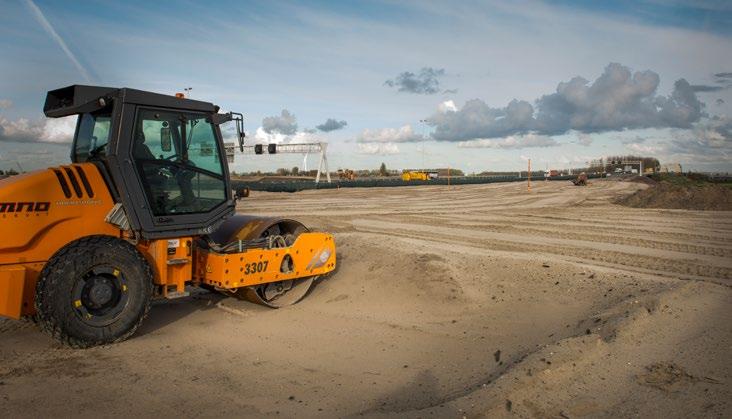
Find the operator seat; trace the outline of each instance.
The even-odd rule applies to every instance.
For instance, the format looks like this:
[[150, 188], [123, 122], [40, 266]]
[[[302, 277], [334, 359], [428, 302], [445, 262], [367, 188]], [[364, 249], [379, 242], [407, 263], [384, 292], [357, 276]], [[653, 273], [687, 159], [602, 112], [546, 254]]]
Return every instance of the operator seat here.
[[155, 160], [156, 158], [149, 148], [145, 143], [146, 140], [145, 135], [141, 128], [136, 131], [134, 144], [133, 149], [133, 156], [137, 158], [149, 160]]
[[137, 162], [138, 168], [143, 181], [143, 186], [150, 201], [154, 213], [161, 214], [165, 212], [166, 204], [168, 201], [168, 192], [166, 189], [166, 179], [159, 171], [159, 166], [150, 163], [157, 159], [145, 143], [146, 138], [142, 129], [138, 128], [135, 134], [135, 139], [133, 147], [133, 156]]

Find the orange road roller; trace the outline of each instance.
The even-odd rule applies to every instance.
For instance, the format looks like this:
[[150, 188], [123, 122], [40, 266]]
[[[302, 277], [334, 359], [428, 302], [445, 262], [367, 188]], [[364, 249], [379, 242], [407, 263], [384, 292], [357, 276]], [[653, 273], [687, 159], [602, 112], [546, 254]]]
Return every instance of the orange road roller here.
[[240, 149], [244, 145], [243, 118], [240, 113], [219, 113], [219, 106], [206, 102], [126, 88], [75, 85], [48, 92], [43, 110], [47, 118], [78, 116], [71, 152], [71, 164], [9, 177], [0, 181], [0, 316], [18, 319], [27, 315], [35, 319], [43, 330], [65, 344], [80, 348], [119, 342], [133, 335], [148, 313], [153, 298], [178, 298], [188, 296], [190, 287], [200, 286], [276, 308], [296, 303], [306, 295], [317, 278], [336, 269], [335, 239], [328, 233], [312, 232], [293, 219], [235, 215], [235, 205], [220, 125], [234, 121]]

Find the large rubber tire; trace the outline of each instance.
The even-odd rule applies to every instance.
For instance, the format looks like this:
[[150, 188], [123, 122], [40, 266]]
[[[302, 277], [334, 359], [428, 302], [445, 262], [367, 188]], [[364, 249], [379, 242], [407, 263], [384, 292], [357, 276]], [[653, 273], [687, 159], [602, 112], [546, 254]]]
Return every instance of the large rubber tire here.
[[37, 318], [42, 330], [64, 344], [77, 348], [84, 348], [123, 341], [131, 336], [141, 324], [149, 310], [153, 293], [153, 272], [146, 259], [129, 242], [109, 236], [90, 236], [70, 243], [57, 252], [45, 266], [37, 282], [35, 303]]

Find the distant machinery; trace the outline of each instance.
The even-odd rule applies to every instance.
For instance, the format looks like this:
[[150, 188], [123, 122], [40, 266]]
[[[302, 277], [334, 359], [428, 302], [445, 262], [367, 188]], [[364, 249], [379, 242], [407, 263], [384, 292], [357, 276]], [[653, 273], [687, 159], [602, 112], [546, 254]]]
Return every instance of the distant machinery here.
[[572, 183], [576, 186], [587, 186], [588, 184], [587, 179], [588, 181], [588, 177], [585, 172], [581, 172], [576, 179], [572, 180]]
[[[327, 148], [327, 143], [321, 142], [316, 143], [282, 144], [257, 144], [249, 146], [244, 146], [240, 149], [242, 154], [304, 154], [306, 159], [310, 153], [318, 153], [320, 157], [316, 176], [315, 183], [319, 183], [321, 174], [325, 174], [328, 183], [331, 183], [331, 179], [328, 164], [326, 152]], [[228, 163], [233, 163], [236, 146], [234, 143], [225, 143], [226, 149]], [[304, 161], [304, 166], [306, 166], [306, 160]]]
[[356, 174], [353, 170], [349, 169], [338, 169], [337, 172], [340, 180], [355, 180], [356, 178]]
[[[619, 172], [626, 173], [636, 173], [640, 175], [644, 175], [643, 164], [643, 160], [611, 160], [606, 163], [613, 166], [622, 166], [621, 167]], [[633, 169], [633, 166], [637, 166], [638, 169]], [[616, 173], [619, 169], [616, 167]], [[634, 170], [637, 170], [637, 172], [634, 172]]]
[[420, 171], [416, 171], [406, 170], [401, 175], [403, 181], [421, 180], [425, 181], [437, 178], [438, 174], [435, 172]]

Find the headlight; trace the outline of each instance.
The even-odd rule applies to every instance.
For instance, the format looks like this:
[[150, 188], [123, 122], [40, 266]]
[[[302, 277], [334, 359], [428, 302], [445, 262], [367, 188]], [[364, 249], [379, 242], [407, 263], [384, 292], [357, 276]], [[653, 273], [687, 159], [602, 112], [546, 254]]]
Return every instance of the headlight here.
[[321, 253], [319, 259], [320, 263], [319, 263], [318, 267], [321, 266], [327, 262], [331, 255], [330, 250], [326, 249], [322, 252]]
[[306, 269], [312, 269], [319, 268], [326, 264], [329, 259], [331, 255], [331, 251], [328, 249], [323, 249], [320, 253], [315, 255], [311, 260]]

